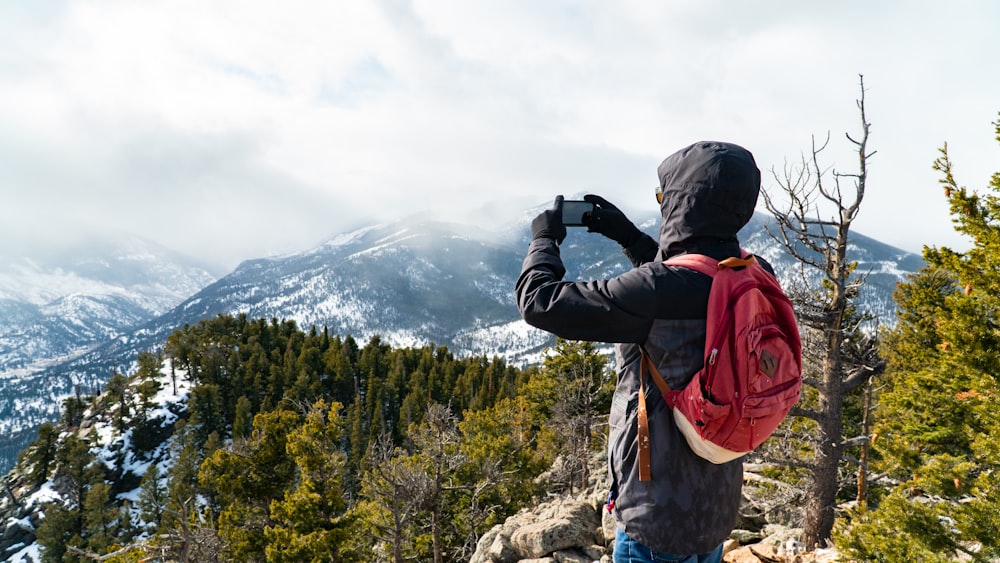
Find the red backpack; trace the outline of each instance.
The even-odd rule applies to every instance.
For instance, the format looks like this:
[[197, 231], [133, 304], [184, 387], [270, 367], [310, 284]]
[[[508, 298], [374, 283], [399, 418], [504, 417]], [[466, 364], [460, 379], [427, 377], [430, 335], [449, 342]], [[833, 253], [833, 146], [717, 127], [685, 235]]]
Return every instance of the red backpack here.
[[792, 305], [772, 275], [762, 268], [753, 256], [743, 251], [743, 258], [730, 258], [720, 262], [704, 255], [688, 254], [678, 256], [664, 262], [670, 266], [682, 266], [713, 277], [708, 303], [704, 365], [683, 390], [671, 390], [643, 348], [640, 375], [639, 434], [640, 480], [649, 480], [649, 446], [643, 382], [647, 370], [673, 410], [675, 422], [696, 454], [714, 463], [731, 461], [753, 450], [771, 435], [799, 399], [801, 386], [801, 342]]

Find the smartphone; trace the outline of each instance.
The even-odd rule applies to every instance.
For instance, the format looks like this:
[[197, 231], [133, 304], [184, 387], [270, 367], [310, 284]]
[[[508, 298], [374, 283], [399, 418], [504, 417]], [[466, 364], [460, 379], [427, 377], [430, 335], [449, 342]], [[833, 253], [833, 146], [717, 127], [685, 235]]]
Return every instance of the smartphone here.
[[562, 214], [563, 224], [567, 227], [580, 226], [584, 226], [583, 221], [584, 215], [594, 210], [594, 204], [590, 202], [579, 200], [563, 200]]

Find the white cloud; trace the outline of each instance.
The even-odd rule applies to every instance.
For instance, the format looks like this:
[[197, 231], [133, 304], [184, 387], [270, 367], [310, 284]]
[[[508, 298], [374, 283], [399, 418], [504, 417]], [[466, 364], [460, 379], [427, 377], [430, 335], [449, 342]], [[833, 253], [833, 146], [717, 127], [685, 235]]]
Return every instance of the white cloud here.
[[6, 3], [0, 9], [0, 186], [7, 231], [54, 230], [72, 237], [72, 226], [113, 224], [225, 266], [270, 253], [302, 250], [368, 217], [384, 219], [420, 211], [464, 215], [490, 201], [543, 202], [560, 192], [597, 191], [628, 208], [650, 205], [656, 165], [669, 153], [695, 140], [711, 138], [739, 142], [751, 149], [765, 172], [808, 149], [810, 136], [831, 133], [831, 163], [843, 169], [854, 164], [842, 134], [857, 131], [857, 75], [864, 73], [873, 146], [872, 180], [857, 226], [861, 232], [908, 249], [956, 242], [931, 164], [943, 142], [948, 140], [962, 183], [984, 187], [999, 161], [991, 123], [1000, 111], [1000, 80], [992, 51], [999, 6], [987, 1], [916, 5], [903, 1], [805, 6], [797, 2], [740, 5], [729, 2], [463, 1], [291, 2], [155, 0]]

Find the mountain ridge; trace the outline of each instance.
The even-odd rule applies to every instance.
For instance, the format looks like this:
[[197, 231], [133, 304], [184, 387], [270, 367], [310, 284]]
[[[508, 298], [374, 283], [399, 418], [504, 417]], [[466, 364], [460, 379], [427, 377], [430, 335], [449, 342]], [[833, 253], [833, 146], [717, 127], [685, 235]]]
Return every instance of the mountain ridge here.
[[[95, 315], [93, 330], [105, 339], [78, 340], [72, 331], [77, 327], [72, 316], [55, 315], [50, 330], [63, 331], [78, 347], [46, 355], [42, 363], [3, 366], [4, 399], [0, 401], [0, 426], [8, 440], [0, 440], [0, 469], [5, 469], [37, 425], [57, 415], [61, 397], [99, 389], [112, 372], [129, 369], [139, 352], [160, 349], [172, 330], [221, 314], [294, 321], [299, 327], [327, 328], [331, 333], [366, 340], [376, 335], [395, 348], [431, 344], [447, 346], [456, 355], [498, 356], [519, 365], [536, 362], [553, 337], [524, 324], [517, 310], [513, 290], [530, 238], [529, 220], [501, 224], [495, 229], [411, 218], [402, 222], [372, 225], [333, 236], [307, 251], [244, 261], [231, 272], [206, 284], [159, 315], [125, 317], [118, 313], [129, 328], [101, 325]], [[884, 320], [895, 314], [890, 294], [899, 280], [922, 264], [920, 257], [855, 233], [852, 238], [851, 258], [859, 261], [859, 271], [872, 271], [859, 299], [860, 306]], [[569, 279], [588, 280], [612, 277], [631, 268], [615, 242], [581, 229], [570, 229], [561, 251]], [[744, 247], [770, 261], [786, 285], [791, 282], [796, 262], [766, 234], [770, 218], [757, 213], [741, 234]], [[635, 221], [655, 238], [659, 222], [654, 212]], [[99, 303], [96, 296], [80, 296], [86, 303]]]

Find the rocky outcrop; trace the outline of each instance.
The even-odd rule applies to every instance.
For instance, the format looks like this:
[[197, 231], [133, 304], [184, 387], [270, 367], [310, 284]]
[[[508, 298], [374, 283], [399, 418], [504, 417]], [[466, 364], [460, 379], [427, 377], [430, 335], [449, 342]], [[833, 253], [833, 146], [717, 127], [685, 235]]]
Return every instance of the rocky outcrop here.
[[804, 546], [797, 540], [803, 530], [799, 528], [789, 528], [781, 526], [769, 526], [762, 532], [767, 536], [760, 541], [749, 545], [740, 545], [736, 540], [732, 540], [732, 545], [726, 548], [723, 563], [831, 563], [839, 561], [839, 554], [835, 548], [818, 549], [811, 552], [804, 551]]
[[[557, 499], [510, 517], [504, 524], [496, 526], [481, 538], [469, 563], [610, 563], [614, 544], [615, 526], [612, 517], [604, 512], [602, 506], [595, 505], [595, 499], [582, 496], [571, 499]], [[825, 563], [837, 561], [836, 549], [824, 549], [806, 553], [797, 539], [801, 533], [801, 529], [772, 525], [759, 532], [736, 530], [725, 544], [723, 562], [728, 563]], [[741, 541], [750, 543], [744, 546]]]
[[604, 560], [610, 561], [610, 547], [613, 543], [614, 525], [609, 516], [603, 517], [603, 501], [586, 495], [573, 498], [556, 499], [529, 510], [523, 511], [507, 519], [504, 524], [496, 526], [481, 538], [470, 563], [518, 563], [540, 562], [567, 563], [587, 563]]
[[[588, 490], [576, 495], [563, 495], [522, 511], [493, 528], [481, 537], [470, 563], [610, 563], [616, 530], [613, 517], [603, 508], [608, 485], [604, 459], [597, 455], [592, 463], [592, 477]], [[821, 563], [836, 561], [836, 550], [831, 549], [805, 553], [797, 539], [801, 534], [801, 529], [778, 524], [768, 524], [759, 529], [748, 530], [740, 529], [734, 530], [724, 548], [724, 563]]]
[[590, 477], [587, 488], [583, 492], [556, 496], [538, 505], [521, 511], [495, 527], [481, 537], [470, 563], [590, 563], [596, 561], [611, 561], [610, 553], [614, 543], [615, 527], [612, 516], [606, 511], [604, 505], [610, 485], [606, 462], [603, 452], [596, 452], [590, 463]]
[[18, 474], [13, 472], [3, 477], [2, 484], [3, 491], [0, 497], [0, 525], [4, 526], [0, 532], [0, 560], [5, 561], [20, 550], [35, 542], [35, 531], [41, 519], [41, 514], [38, 508], [28, 496], [34, 492], [31, 488], [26, 486], [23, 478]]

